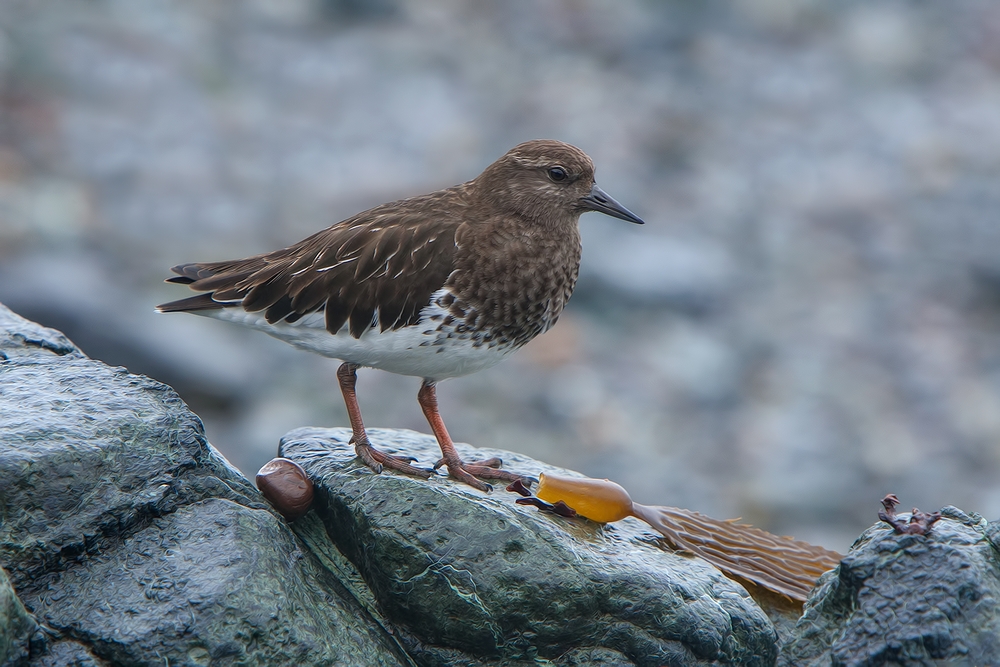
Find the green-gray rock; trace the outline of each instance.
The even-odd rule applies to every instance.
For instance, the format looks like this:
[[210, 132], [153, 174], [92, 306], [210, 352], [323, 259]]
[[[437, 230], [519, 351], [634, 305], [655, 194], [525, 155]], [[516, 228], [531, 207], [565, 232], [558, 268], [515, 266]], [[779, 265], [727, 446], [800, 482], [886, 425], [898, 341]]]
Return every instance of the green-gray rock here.
[[[701, 560], [665, 551], [645, 525], [632, 518], [606, 527], [583, 519], [565, 519], [515, 504], [516, 495], [499, 488], [487, 495], [440, 475], [427, 481], [390, 473], [377, 475], [357, 462], [347, 429], [299, 429], [284, 437], [279, 453], [300, 463], [317, 485], [316, 509], [334, 543], [356, 565], [412, 656], [422, 665], [534, 665], [546, 660], [558, 665], [773, 665], [778, 650], [774, 627], [744, 589]], [[432, 463], [440, 452], [433, 437], [410, 432], [370, 429], [371, 440], [387, 449]], [[508, 452], [500, 452], [507, 468], [532, 476], [544, 471], [568, 473]], [[459, 445], [459, 451], [468, 460], [498, 453]]]
[[27, 613], [14, 591], [4, 570], [0, 567], [0, 667], [17, 664], [28, 657], [30, 635], [36, 630], [36, 625]]
[[46, 640], [30, 657], [30, 665], [401, 665], [412, 664], [394, 641], [263, 501], [253, 486], [206, 442], [201, 423], [168, 386], [88, 359], [62, 335], [29, 322], [0, 307], [0, 560], [25, 608], [44, 629]]
[[783, 648], [779, 664], [785, 667], [858, 667], [880, 665], [942, 665], [969, 667], [1000, 664], [1000, 525], [948, 506], [927, 535], [896, 534], [887, 524], [877, 524], [862, 534], [838, 568], [824, 575], [806, 605], [792, 641]]

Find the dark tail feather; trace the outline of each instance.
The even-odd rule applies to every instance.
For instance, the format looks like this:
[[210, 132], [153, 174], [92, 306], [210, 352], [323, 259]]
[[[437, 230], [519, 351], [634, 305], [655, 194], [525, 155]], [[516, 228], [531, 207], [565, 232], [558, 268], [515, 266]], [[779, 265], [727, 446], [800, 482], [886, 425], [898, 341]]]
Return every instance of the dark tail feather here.
[[197, 281], [232, 272], [236, 270], [248, 275], [264, 267], [264, 263], [257, 257], [252, 257], [247, 259], [230, 261], [185, 263], [171, 267], [171, 271], [179, 276], [189, 278], [193, 281]]
[[[191, 282], [203, 278], [213, 275], [216, 271], [215, 267], [210, 267], [203, 263], [186, 263], [171, 267], [171, 271], [182, 277], [189, 278]], [[168, 280], [177, 280], [173, 278]]]
[[230, 304], [223, 303], [213, 300], [211, 293], [205, 293], [183, 299], [162, 304], [156, 307], [157, 311], [162, 312], [182, 312], [208, 310], [220, 309]]
[[[239, 283], [253, 274], [255, 269], [239, 265], [248, 264], [257, 258], [235, 262], [191, 263], [174, 266], [170, 270], [178, 275], [165, 279], [166, 283], [189, 285], [193, 290], [214, 293], [217, 301], [229, 306], [231, 301], [239, 301], [246, 295], [247, 289], [238, 287]], [[219, 307], [206, 304], [202, 306], [187, 308], [191, 310]], [[184, 303], [180, 301], [164, 305], [169, 306], [173, 303]]]

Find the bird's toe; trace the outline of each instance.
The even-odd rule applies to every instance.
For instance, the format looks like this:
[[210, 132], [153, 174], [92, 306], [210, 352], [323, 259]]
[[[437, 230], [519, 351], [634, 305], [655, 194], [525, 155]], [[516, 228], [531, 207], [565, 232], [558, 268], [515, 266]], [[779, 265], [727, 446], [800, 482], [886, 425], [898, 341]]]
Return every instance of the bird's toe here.
[[376, 473], [380, 473], [387, 468], [404, 474], [421, 477], [426, 479], [433, 475], [432, 471], [410, 465], [416, 459], [412, 457], [391, 455], [380, 451], [368, 444], [356, 444], [355, 448], [358, 456], [366, 465]]

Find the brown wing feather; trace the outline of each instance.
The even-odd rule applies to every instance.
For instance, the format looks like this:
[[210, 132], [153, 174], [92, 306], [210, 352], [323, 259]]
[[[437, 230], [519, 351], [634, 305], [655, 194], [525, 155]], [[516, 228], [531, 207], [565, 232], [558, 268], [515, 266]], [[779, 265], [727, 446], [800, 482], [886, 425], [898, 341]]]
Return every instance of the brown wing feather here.
[[351, 335], [357, 337], [376, 324], [384, 331], [415, 323], [433, 293], [442, 287], [454, 268], [457, 229], [463, 224], [463, 186], [380, 206], [334, 225], [288, 248], [242, 260], [183, 264], [172, 269], [179, 277], [169, 279], [206, 294], [157, 306], [164, 312], [241, 306], [249, 312], [263, 311], [268, 322], [296, 321], [308, 313], [325, 310], [326, 329], [335, 333], [348, 323]]

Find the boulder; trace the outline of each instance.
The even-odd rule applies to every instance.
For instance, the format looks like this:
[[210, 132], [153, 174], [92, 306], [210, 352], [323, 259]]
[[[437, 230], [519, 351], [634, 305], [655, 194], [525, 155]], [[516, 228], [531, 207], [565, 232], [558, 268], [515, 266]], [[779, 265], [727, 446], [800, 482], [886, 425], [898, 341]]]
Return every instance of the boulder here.
[[[0, 582], [0, 622], [14, 630], [2, 634], [0, 653], [12, 665], [86, 665], [331, 664], [392, 666], [413, 664], [384, 629], [260, 497], [255, 488], [206, 442], [201, 422], [168, 386], [89, 359], [60, 333], [27, 322], [0, 305], [0, 542], [0, 560], [20, 601], [12, 600], [5, 579]], [[25, 651], [26, 618], [19, 604], [44, 631]]]
[[[567, 519], [514, 503], [518, 496], [499, 487], [487, 495], [441, 475], [426, 480], [389, 473], [376, 475], [356, 460], [348, 429], [299, 429], [285, 436], [278, 452], [302, 465], [316, 486], [315, 510], [332, 542], [358, 569], [388, 619], [394, 623], [408, 652], [420, 665], [535, 665], [543, 659], [558, 665], [771, 665], [777, 656], [777, 637], [772, 623], [744, 589], [704, 561], [665, 550], [649, 527], [633, 518], [605, 526], [580, 518]], [[440, 455], [434, 437], [409, 431], [370, 429], [372, 441], [389, 452], [415, 457], [428, 466]], [[501, 456], [507, 468], [533, 477], [542, 472], [571, 473], [510, 452], [476, 449], [459, 443], [458, 452], [467, 460]]]
[[883, 522], [865, 530], [838, 568], [824, 575], [806, 603], [804, 613], [795, 627], [792, 640], [783, 648], [779, 664], [784, 667], [857, 667], [879, 665], [939, 665], [970, 666], [1000, 664], [1000, 525], [947, 506], [926, 535], [899, 534]]

